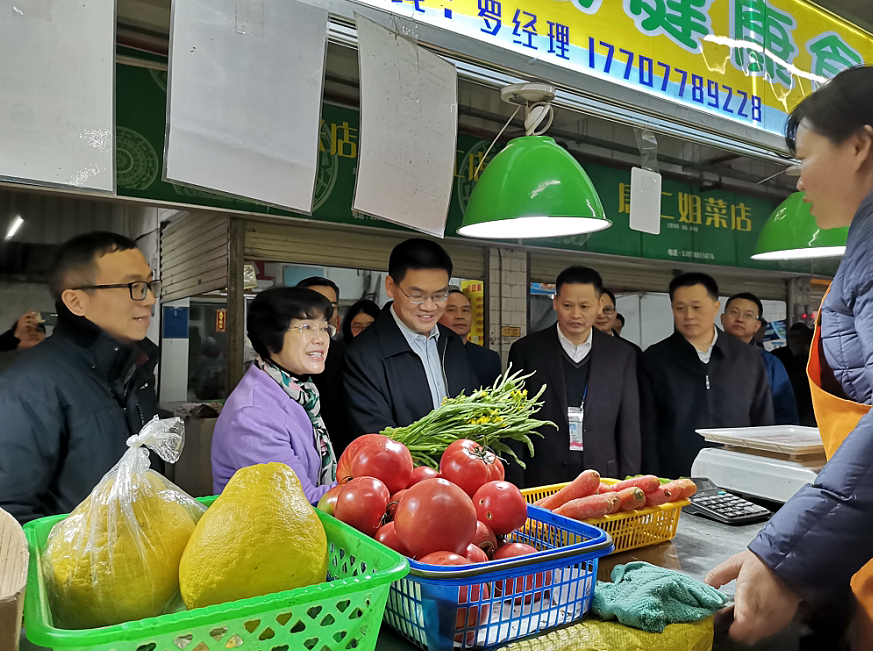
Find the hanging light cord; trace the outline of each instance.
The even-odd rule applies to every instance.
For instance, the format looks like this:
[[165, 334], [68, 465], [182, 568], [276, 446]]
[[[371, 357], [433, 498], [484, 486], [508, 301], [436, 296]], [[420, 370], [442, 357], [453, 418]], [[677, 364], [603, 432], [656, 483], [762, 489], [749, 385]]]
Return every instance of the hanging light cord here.
[[478, 179], [479, 174], [489, 154], [493, 147], [514, 119], [519, 111], [523, 107], [519, 105], [489, 146], [477, 167], [473, 178]]

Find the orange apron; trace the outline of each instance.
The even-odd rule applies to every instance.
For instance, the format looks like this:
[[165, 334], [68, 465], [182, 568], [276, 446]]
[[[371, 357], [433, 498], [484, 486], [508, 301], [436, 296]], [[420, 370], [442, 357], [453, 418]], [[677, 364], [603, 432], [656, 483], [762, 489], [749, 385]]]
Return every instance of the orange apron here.
[[[807, 371], [811, 392], [813, 408], [828, 460], [832, 457], [847, 436], [854, 430], [861, 418], [870, 411], [871, 405], [862, 404], [835, 396], [822, 388], [822, 371], [832, 373], [826, 362], [821, 342], [820, 329], [821, 311], [815, 328]], [[857, 625], [863, 630], [862, 639], [868, 640], [873, 639], [873, 559], [852, 576], [851, 587], [860, 605], [860, 620]]]

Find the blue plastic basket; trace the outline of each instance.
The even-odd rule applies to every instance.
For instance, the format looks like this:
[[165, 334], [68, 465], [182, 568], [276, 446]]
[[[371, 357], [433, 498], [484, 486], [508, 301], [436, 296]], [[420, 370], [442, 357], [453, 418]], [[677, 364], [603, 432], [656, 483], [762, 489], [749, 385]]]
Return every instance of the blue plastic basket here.
[[612, 552], [613, 546], [611, 536], [599, 528], [558, 515], [529, 504], [527, 524], [509, 536], [510, 542], [526, 543], [537, 548], [540, 552], [529, 556], [464, 566], [433, 566], [410, 560], [410, 575], [392, 584], [384, 620], [414, 644], [429, 651], [450, 651], [454, 649], [489, 648], [579, 620], [588, 611], [595, 586], [599, 558]]

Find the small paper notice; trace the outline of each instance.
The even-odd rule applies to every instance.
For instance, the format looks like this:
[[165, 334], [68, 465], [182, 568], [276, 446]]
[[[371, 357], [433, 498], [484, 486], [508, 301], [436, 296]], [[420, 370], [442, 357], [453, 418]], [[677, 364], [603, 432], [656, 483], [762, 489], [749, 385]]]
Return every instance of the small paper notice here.
[[662, 177], [659, 173], [636, 167], [631, 170], [630, 228], [634, 230], [652, 234], [660, 234], [660, 222]]

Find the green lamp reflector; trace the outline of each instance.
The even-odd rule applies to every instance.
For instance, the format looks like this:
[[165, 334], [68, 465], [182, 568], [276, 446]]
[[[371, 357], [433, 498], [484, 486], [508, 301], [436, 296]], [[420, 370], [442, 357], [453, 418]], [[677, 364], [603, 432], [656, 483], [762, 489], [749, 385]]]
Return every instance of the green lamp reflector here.
[[755, 260], [794, 260], [842, 256], [845, 252], [848, 228], [822, 229], [817, 225], [802, 192], [795, 192], [774, 210], [765, 224], [757, 241], [755, 252], [751, 257]]
[[606, 217], [601, 201], [589, 177], [579, 163], [552, 138], [544, 136], [524, 136], [512, 140], [503, 151], [497, 154], [483, 172], [470, 197], [459, 234], [471, 237], [491, 239], [513, 239], [555, 237], [594, 232], [610, 227], [611, 223]]

